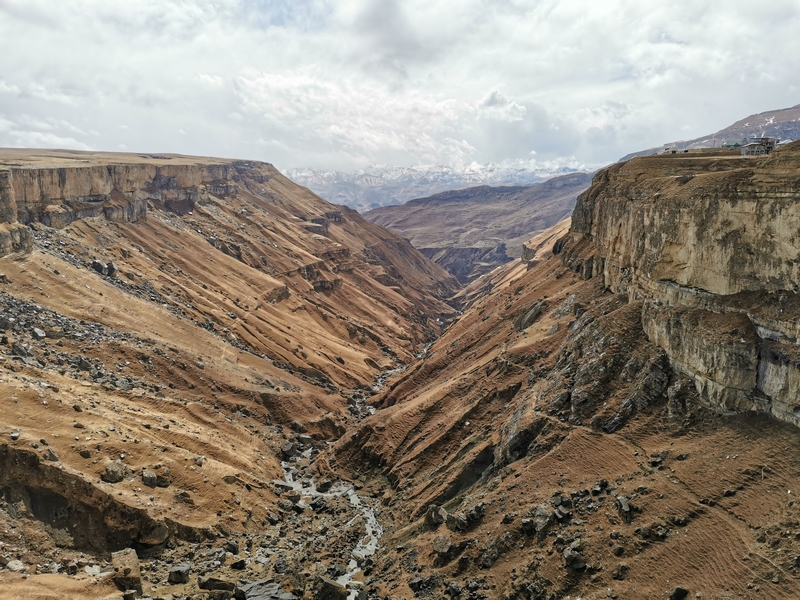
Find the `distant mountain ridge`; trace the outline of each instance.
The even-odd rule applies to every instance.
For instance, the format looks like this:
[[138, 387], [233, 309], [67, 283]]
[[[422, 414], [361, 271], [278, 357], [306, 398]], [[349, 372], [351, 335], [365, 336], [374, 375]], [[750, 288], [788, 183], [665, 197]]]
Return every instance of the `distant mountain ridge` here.
[[782, 140], [800, 140], [800, 104], [789, 108], [774, 110], [750, 115], [715, 133], [689, 140], [684, 140], [628, 154], [619, 160], [626, 161], [637, 156], [646, 156], [658, 153], [666, 145], [675, 145], [678, 150], [718, 147], [727, 142], [739, 142], [752, 137], [776, 137]]
[[366, 212], [363, 216], [371, 222], [385, 227], [409, 239], [414, 247], [455, 276], [463, 285], [522, 254], [522, 244], [538, 233], [548, 229], [569, 215], [574, 207], [577, 196], [591, 184], [591, 173], [569, 173], [532, 186], [479, 186], [443, 192], [426, 198], [413, 199], [400, 206], [387, 206]]
[[362, 212], [385, 206], [401, 204], [413, 199], [430, 196], [444, 191], [460, 189], [481, 185], [500, 186], [531, 186], [556, 176], [585, 170], [584, 165], [540, 163], [533, 161], [504, 161], [482, 165], [474, 164], [461, 168], [438, 164], [405, 167], [389, 165], [373, 165], [365, 169], [353, 172], [323, 171], [306, 168], [286, 170], [286, 175], [295, 182], [308, 188], [323, 198], [335, 204], [343, 204]]

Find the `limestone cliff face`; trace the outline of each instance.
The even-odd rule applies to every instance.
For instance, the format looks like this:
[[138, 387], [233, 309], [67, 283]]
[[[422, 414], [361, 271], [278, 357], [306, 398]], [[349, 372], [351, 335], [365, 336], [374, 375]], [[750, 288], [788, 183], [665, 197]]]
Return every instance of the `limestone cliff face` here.
[[565, 263], [585, 277], [601, 276], [611, 292], [628, 294], [631, 301], [643, 300], [642, 321], [647, 337], [666, 351], [674, 368], [692, 377], [702, 397], [721, 409], [765, 411], [800, 425], [800, 366], [797, 349], [800, 338], [800, 300], [796, 299], [800, 281], [800, 144], [792, 144], [759, 161], [720, 152], [638, 158], [609, 167], [596, 176], [590, 189], [578, 198], [569, 235], [558, 245]]
[[29, 230], [17, 222], [17, 206], [12, 181], [12, 174], [10, 170], [0, 169], [0, 257], [18, 251], [30, 251], [33, 239]]
[[235, 187], [231, 183], [242, 179], [242, 173], [247, 173], [257, 180], [269, 177], [270, 165], [239, 162], [207, 164], [176, 161], [181, 164], [156, 164], [160, 159], [163, 163], [169, 157], [157, 157], [156, 161], [98, 165], [87, 159], [83, 161], [67, 161], [58, 155], [47, 164], [34, 163], [0, 165], [0, 255], [31, 248], [31, 234], [23, 225], [39, 222], [59, 229], [78, 219], [101, 216], [113, 221], [135, 222], [146, 217], [148, 201], [179, 214], [191, 211], [195, 204], [212, 193], [219, 197], [235, 194]]
[[220, 198], [236, 194], [236, 183], [246, 174], [258, 179], [269, 178], [270, 165], [239, 162], [224, 164], [191, 164], [161, 165], [143, 162], [138, 164], [115, 164], [86, 166], [46, 167], [37, 165], [7, 168], [0, 177], [0, 201], [3, 211], [0, 215], [4, 222], [18, 221], [23, 224], [39, 222], [59, 229], [80, 218], [103, 216], [111, 220], [133, 222], [145, 217], [149, 201], [175, 212], [187, 212], [211, 193]]

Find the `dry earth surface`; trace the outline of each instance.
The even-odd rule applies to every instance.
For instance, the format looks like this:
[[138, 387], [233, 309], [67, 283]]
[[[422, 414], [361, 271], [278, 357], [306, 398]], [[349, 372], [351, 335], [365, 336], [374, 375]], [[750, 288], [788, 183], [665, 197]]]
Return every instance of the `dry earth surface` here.
[[[409, 364], [455, 312], [443, 301], [457, 289], [456, 281], [397, 236], [367, 222], [351, 209], [333, 206], [290, 182], [268, 164], [187, 157], [5, 150], [0, 157], [0, 199], [5, 217], [0, 292], [0, 410], [5, 414], [0, 424], [0, 558], [4, 597], [100, 597], [111, 593], [99, 573], [111, 571], [110, 553], [131, 546], [150, 561], [143, 566], [145, 588], [156, 596], [177, 598], [196, 589], [197, 576], [217, 573], [254, 578], [266, 572], [299, 593], [314, 582], [317, 561], [347, 564], [360, 530], [346, 496], [318, 497], [309, 514], [329, 513], [327, 527], [297, 513], [296, 493], [272, 482], [285, 479], [280, 461], [308, 459], [368, 410], [363, 404], [383, 372]], [[190, 585], [169, 585], [169, 568], [185, 560], [193, 563]]]
[[[795, 450], [800, 439], [793, 416], [783, 405], [792, 394], [797, 296], [789, 291], [798, 253], [793, 218], [800, 185], [800, 144], [794, 144], [761, 161], [738, 157], [737, 153], [711, 152], [690, 157], [645, 157], [601, 171], [578, 201], [568, 234], [546, 248], [539, 241], [529, 244], [529, 262], [513, 262], [461, 292], [470, 307], [427, 352], [426, 358], [402, 373], [374, 403], [379, 410], [337, 442], [332, 467], [352, 476], [365, 473], [384, 505], [385, 547], [378, 560], [381, 593], [394, 597], [509, 598], [791, 598], [800, 596], [800, 509], [795, 499], [800, 481], [800, 461]], [[783, 243], [776, 261], [775, 237]]]
[[[4, 342], [0, 349], [0, 440], [0, 594], [12, 598], [118, 598], [138, 582], [151, 598], [559, 599], [564, 598], [800, 598], [800, 464], [796, 406], [800, 367], [796, 352], [800, 306], [793, 287], [799, 265], [800, 143], [758, 159], [723, 153], [638, 158], [598, 172], [570, 219], [526, 242], [521, 256], [459, 291], [455, 280], [398, 237], [293, 185], [266, 164], [181, 157], [7, 152], [0, 173], [0, 205], [6, 220], [0, 233]], [[443, 302], [457, 294], [461, 315]]]

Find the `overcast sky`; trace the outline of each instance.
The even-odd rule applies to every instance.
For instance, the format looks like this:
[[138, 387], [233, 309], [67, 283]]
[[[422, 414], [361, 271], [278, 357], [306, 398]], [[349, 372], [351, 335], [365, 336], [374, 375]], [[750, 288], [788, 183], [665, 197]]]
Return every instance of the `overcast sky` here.
[[261, 159], [279, 166], [353, 170], [375, 163], [410, 165], [440, 162], [454, 166], [508, 160], [596, 164], [610, 162], [631, 151], [715, 131], [749, 114], [800, 104], [800, 1], [670, 0], [0, 0], [0, 145], [179, 153]]

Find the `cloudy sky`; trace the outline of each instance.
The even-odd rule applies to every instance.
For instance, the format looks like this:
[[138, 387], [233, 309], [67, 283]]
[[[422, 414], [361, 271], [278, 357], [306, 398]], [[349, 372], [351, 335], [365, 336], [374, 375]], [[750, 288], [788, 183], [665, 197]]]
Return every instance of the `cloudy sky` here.
[[411, 165], [439, 162], [455, 166], [509, 160], [595, 165], [659, 143], [711, 133], [749, 114], [800, 104], [800, 3], [796, 0], [745, 1], [737, 0], [107, 0], [0, 0], [0, 146], [172, 152], [268, 160], [278, 166], [354, 170], [375, 163]]

